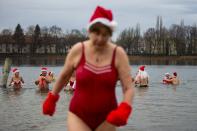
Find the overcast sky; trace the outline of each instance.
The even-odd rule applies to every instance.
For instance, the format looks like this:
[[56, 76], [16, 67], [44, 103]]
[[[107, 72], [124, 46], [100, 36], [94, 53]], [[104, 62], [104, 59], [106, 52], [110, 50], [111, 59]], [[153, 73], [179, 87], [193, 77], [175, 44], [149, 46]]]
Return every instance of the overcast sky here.
[[56, 25], [62, 28], [64, 31], [72, 29], [81, 29], [86, 27], [90, 17], [97, 4], [113, 10], [114, 18], [118, 23], [118, 27], [115, 35], [125, 28], [130, 27], [134, 27], [139, 22], [142, 32], [151, 27], [155, 27], [156, 19], [157, 15], [162, 16], [163, 20], [163, 24], [168, 27], [172, 24], [179, 24], [181, 19], [184, 19], [185, 25], [192, 25], [197, 22], [197, 0], [136, 0], [138, 1], [132, 0], [0, 0], [0, 30], [7, 28], [14, 29], [19, 22], [24, 30], [30, 25], [34, 25], [38, 24], [42, 27], [43, 26], [48, 26]]

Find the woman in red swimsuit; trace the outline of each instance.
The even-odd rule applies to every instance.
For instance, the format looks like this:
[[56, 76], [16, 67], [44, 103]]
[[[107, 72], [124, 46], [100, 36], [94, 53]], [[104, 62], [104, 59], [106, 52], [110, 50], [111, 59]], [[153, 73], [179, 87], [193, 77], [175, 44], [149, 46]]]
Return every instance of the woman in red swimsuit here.
[[12, 86], [14, 90], [18, 90], [21, 89], [24, 83], [24, 82], [23, 78], [18, 74], [20, 73], [19, 69], [15, 68], [13, 70], [13, 77], [11, 79], [9, 86]]
[[[111, 10], [107, 10], [102, 7], [98, 6], [90, 20], [88, 28], [89, 34], [89, 40], [75, 44], [67, 56], [64, 66], [56, 82], [52, 91], [48, 93], [47, 97], [43, 104], [43, 114], [52, 116], [55, 111], [56, 103], [59, 98], [59, 93], [62, 89], [65, 84], [67, 84], [73, 72], [76, 71], [76, 88], [74, 94], [70, 103], [69, 110], [67, 117], [67, 127], [68, 131], [115, 131], [116, 127], [126, 125], [129, 117], [132, 111], [132, 101], [134, 96], [134, 92], [133, 85], [130, 75], [130, 68], [127, 55], [123, 49], [120, 47], [118, 47], [110, 41], [114, 28], [113, 19], [112, 15]], [[115, 92], [116, 83], [119, 79], [122, 83], [123, 97], [122, 103], [118, 104], [116, 99]]]

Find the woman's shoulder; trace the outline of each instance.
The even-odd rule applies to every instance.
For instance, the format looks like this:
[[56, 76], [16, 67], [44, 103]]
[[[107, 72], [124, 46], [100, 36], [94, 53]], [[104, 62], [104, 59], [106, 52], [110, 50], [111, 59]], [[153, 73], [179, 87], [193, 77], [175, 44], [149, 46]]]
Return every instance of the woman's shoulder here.
[[113, 48], [116, 48], [116, 56], [121, 56], [119, 57], [126, 56], [126, 52], [125, 51], [122, 47], [117, 44], [114, 44], [112, 43]]
[[77, 51], [81, 50], [82, 44], [82, 42], [77, 42], [79, 43], [74, 44], [70, 51], [70, 52], [74, 53], [72, 52], [79, 52]]
[[74, 44], [69, 53], [74, 55], [79, 54], [80, 54], [82, 50], [82, 46], [85, 45], [86, 41], [82, 42], [79, 42], [75, 44]]
[[118, 67], [120, 66], [118, 65], [123, 65], [124, 63], [128, 63], [127, 60], [128, 62], [128, 57], [126, 53], [122, 47], [117, 44], [113, 44], [112, 46], [114, 46], [113, 49], [116, 49], [115, 54], [115, 66]]
[[69, 52], [66, 59], [67, 59], [68, 62], [69, 60], [69, 65], [75, 66], [73, 67], [76, 68], [79, 62], [82, 55], [83, 49], [83, 43], [85, 42], [79, 42], [75, 44], [74, 45]]

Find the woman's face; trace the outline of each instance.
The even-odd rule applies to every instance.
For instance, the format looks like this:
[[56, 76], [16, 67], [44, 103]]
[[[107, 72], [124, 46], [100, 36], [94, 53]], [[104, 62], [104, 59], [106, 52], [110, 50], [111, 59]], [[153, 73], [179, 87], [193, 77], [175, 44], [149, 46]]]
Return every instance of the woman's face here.
[[15, 75], [17, 78], [19, 76], [19, 72], [16, 72]]
[[45, 76], [47, 75], [47, 72], [46, 71], [42, 71], [42, 75]]
[[94, 25], [96, 26], [95, 28], [94, 26], [92, 32], [90, 29], [89, 33], [89, 37], [90, 39], [93, 43], [94, 44], [98, 46], [102, 46], [104, 45], [110, 40], [111, 36], [111, 35], [108, 28], [107, 29], [104, 25], [100, 24]]
[[170, 76], [168, 75], [165, 76], [168, 78], [170, 78]]

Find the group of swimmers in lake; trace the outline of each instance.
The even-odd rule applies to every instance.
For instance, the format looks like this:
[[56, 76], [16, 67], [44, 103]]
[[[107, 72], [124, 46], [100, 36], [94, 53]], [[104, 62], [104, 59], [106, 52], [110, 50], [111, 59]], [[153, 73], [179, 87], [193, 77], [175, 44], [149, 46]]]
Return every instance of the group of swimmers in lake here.
[[[54, 73], [50, 71], [48, 73], [47, 68], [43, 67], [42, 69], [41, 67], [41, 73], [38, 78], [35, 82], [35, 86], [36, 84], [38, 88], [38, 90], [43, 91], [48, 91], [49, 89], [49, 84], [55, 81]], [[20, 70], [18, 68], [14, 68], [12, 71], [13, 75], [9, 83], [9, 86], [13, 87], [14, 90], [18, 90], [22, 88], [25, 82], [24, 81], [22, 77], [21, 75], [20, 77]]]
[[[49, 84], [55, 81], [54, 73], [52, 71], [48, 71], [48, 69], [44, 67], [42, 68], [41, 69], [41, 73], [38, 78], [35, 82], [35, 84], [38, 88], [39, 91], [48, 91], [49, 89]], [[132, 79], [137, 87], [148, 87], [149, 85], [149, 76], [145, 69], [145, 66], [143, 65], [141, 66], [140, 66], [137, 72], [135, 77], [132, 78]], [[24, 80], [23, 80], [22, 76], [20, 76], [19, 72], [20, 72], [18, 68], [14, 68], [13, 71], [12, 69], [13, 75], [10, 81], [9, 86], [11, 86], [16, 90], [21, 89], [24, 84]], [[163, 84], [167, 84], [176, 85], [180, 84], [180, 81], [177, 75], [177, 72], [173, 72], [172, 76], [170, 73], [165, 73], [165, 76], [162, 81]], [[73, 92], [75, 89], [76, 80], [75, 77], [75, 73], [73, 73], [69, 81], [68, 85], [65, 85], [64, 87], [64, 91], [66, 91]]]
[[[148, 74], [145, 70], [145, 66], [143, 65], [144, 66], [140, 66], [138, 71], [135, 77], [134, 79], [133, 77], [133, 81], [134, 81], [136, 86], [141, 87], [148, 87], [149, 83], [149, 76]], [[180, 84], [180, 80], [179, 80], [177, 72], [173, 72], [172, 76], [170, 73], [165, 73], [165, 76], [162, 81], [162, 84], [173, 85], [178, 85]]]
[[[143, 65], [144, 66], [140, 66], [138, 71], [135, 77], [133, 78], [132, 78], [135, 84], [135, 86], [142, 87], [148, 87], [149, 85], [149, 76], [147, 72], [145, 70], [145, 66]], [[178, 85], [180, 84], [180, 80], [179, 80], [177, 72], [173, 72], [172, 76], [170, 73], [165, 73], [165, 76], [162, 81], [162, 84], [173, 85]]]
[[171, 84], [176, 85], [180, 84], [180, 81], [177, 75], [177, 72], [173, 72], [172, 76], [170, 73], [165, 73], [165, 77], [163, 79], [163, 84]]
[[[49, 84], [55, 81], [55, 77], [53, 72], [52, 71], [48, 71], [48, 69], [46, 67], [42, 67], [41, 70], [40, 76], [39, 74], [37, 81], [36, 79], [35, 82], [34, 82], [37, 87], [38, 90], [41, 91], [49, 91]], [[23, 78], [20, 74], [20, 70], [18, 68], [14, 68], [12, 71], [12, 75], [13, 74], [9, 83], [10, 88], [11, 87], [13, 87], [14, 90], [20, 90], [23, 86], [25, 82], [24, 82]], [[67, 91], [73, 92], [75, 89], [75, 75], [74, 72], [70, 79], [68, 86], [66, 84], [64, 90]]]

